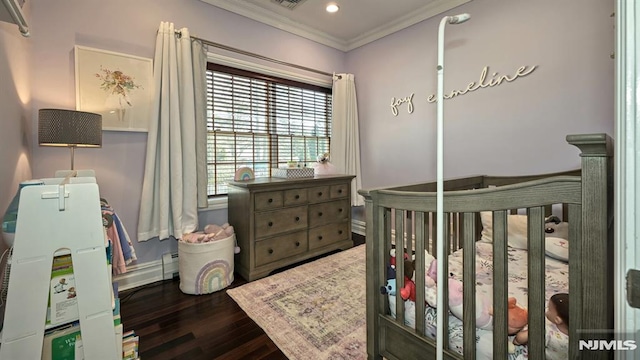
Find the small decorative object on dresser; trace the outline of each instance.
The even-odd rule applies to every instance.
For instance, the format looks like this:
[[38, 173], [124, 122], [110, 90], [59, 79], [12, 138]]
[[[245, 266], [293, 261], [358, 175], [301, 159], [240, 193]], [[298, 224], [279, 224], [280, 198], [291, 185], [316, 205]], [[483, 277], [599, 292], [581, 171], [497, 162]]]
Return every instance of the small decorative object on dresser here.
[[234, 177], [235, 182], [236, 181], [240, 181], [251, 180], [255, 178], [255, 177], [254, 173], [252, 169], [248, 167], [241, 167], [236, 170]]
[[335, 175], [331, 176], [292, 179], [272, 178], [263, 178], [240, 182], [229, 182], [228, 205], [228, 221], [234, 226], [238, 243], [242, 250], [236, 258], [235, 269], [244, 278], [249, 281], [268, 276], [272, 271], [333, 250], [351, 248], [353, 244], [351, 237], [351, 209], [350, 188], [353, 175]]

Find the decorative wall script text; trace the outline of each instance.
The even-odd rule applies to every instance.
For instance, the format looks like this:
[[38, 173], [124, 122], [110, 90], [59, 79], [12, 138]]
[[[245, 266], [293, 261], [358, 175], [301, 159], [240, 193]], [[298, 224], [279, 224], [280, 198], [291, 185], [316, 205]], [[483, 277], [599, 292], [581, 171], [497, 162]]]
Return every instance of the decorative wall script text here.
[[[528, 75], [534, 71], [538, 66], [530, 66], [532, 67], [522, 66], [517, 69], [516, 73], [512, 76], [504, 75], [499, 76], [497, 72], [493, 73], [490, 80], [487, 83], [488, 66], [485, 66], [482, 71], [478, 82], [470, 82], [465, 90], [453, 90], [451, 93], [443, 95], [444, 99], [449, 99], [459, 95], [463, 95], [470, 91], [474, 91], [480, 88], [484, 88], [497, 86], [501, 84], [505, 81], [510, 82], [514, 81], [518, 78]], [[430, 102], [436, 102], [436, 95], [432, 94], [426, 99]]]
[[[496, 72], [492, 73], [488, 79], [489, 66], [484, 67], [477, 82], [470, 82], [464, 90], [454, 90], [447, 94], [443, 95], [444, 99], [450, 99], [460, 95], [463, 95], [469, 92], [474, 91], [480, 88], [495, 87], [505, 82], [514, 82], [517, 78], [526, 76], [532, 73], [537, 68], [537, 65], [532, 66], [520, 66], [512, 76], [506, 75], [500, 75]], [[414, 109], [413, 104], [413, 98], [414, 94], [412, 93], [411, 95], [403, 98], [398, 98], [392, 97], [391, 102], [391, 109], [394, 116], [398, 116], [398, 106], [407, 103], [408, 105], [408, 113], [412, 113]], [[427, 101], [430, 103], [436, 102], [436, 95], [434, 94], [428, 96]]]
[[407, 103], [408, 105], [408, 112], [410, 115], [413, 111], [413, 99], [414, 93], [410, 94], [412, 95], [402, 98], [398, 98], [392, 97], [391, 101], [391, 105], [393, 115], [396, 116], [398, 115], [398, 111], [397, 107], [403, 104], [403, 103]]

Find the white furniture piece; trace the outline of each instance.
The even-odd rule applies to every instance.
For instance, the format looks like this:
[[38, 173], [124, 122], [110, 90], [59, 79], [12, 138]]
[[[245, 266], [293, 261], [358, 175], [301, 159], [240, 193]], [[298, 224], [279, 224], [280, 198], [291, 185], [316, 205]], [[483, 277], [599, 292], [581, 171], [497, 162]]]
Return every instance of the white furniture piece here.
[[76, 284], [77, 302], [85, 359], [119, 359], [114, 328], [111, 295], [111, 279], [105, 254], [105, 234], [102, 223], [99, 191], [94, 177], [69, 177], [63, 178], [43, 179], [44, 185], [26, 187], [22, 189], [19, 206], [1, 345], [0, 350], [0, 359], [41, 359], [52, 264], [54, 255], [66, 251], [71, 253]]

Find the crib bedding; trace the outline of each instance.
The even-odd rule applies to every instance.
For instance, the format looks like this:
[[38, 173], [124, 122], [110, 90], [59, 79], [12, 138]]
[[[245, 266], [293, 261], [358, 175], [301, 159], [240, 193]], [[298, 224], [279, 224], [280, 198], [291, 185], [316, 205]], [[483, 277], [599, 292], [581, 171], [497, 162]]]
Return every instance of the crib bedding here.
[[[508, 247], [508, 293], [517, 299], [518, 305], [527, 308], [527, 251]], [[476, 288], [477, 296], [483, 296], [492, 302], [492, 267], [493, 255], [492, 244], [480, 241], [476, 245]], [[545, 260], [546, 271], [545, 282], [546, 289], [545, 296], [545, 304], [553, 294], [561, 292], [568, 292], [568, 263], [547, 256]], [[493, 335], [491, 330], [476, 329], [477, 359], [492, 359], [492, 343]], [[449, 313], [449, 335], [450, 347], [462, 355], [463, 337], [462, 321]], [[455, 279], [463, 281], [462, 277], [463, 271], [463, 248], [449, 255], [449, 271]], [[425, 334], [435, 339], [437, 323], [437, 309], [427, 306], [425, 314], [426, 324]], [[411, 301], [405, 301], [405, 324], [411, 327], [415, 327], [415, 304]], [[515, 350], [508, 355], [510, 360], [519, 360], [528, 358], [526, 346], [515, 346]], [[391, 315], [395, 317], [395, 296], [389, 296]]]

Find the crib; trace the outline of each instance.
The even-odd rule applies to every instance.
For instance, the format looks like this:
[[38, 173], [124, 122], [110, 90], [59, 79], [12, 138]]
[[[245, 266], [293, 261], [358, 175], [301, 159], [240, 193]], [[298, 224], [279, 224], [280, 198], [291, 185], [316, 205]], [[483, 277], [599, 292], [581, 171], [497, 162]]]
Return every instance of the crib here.
[[[492, 278], [493, 335], [490, 344], [493, 359], [508, 359], [511, 339], [507, 330], [507, 299], [509, 295], [508, 274], [509, 270], [508, 217], [512, 214], [526, 214], [528, 243], [526, 251], [526, 293], [529, 339], [524, 358], [545, 359], [545, 265], [551, 262], [545, 252], [545, 216], [560, 212], [560, 217], [568, 223], [568, 287], [570, 310], [568, 350], [570, 359], [602, 359], [612, 357], [611, 351], [594, 351], [580, 350], [579, 339], [600, 339], [609, 340], [613, 338], [613, 187], [612, 139], [607, 134], [567, 135], [566, 141], [580, 149], [581, 168], [564, 173], [511, 177], [475, 176], [444, 181], [444, 208], [445, 216], [444, 237], [449, 255], [462, 251], [463, 304], [464, 313], [461, 321], [462, 343], [456, 352], [450, 344], [450, 326], [445, 326], [444, 359], [475, 359], [477, 355], [477, 334], [483, 331], [476, 328], [476, 250], [482, 229], [480, 213], [489, 211], [493, 215]], [[391, 188], [359, 191], [365, 198], [366, 224], [367, 350], [369, 359], [428, 359], [436, 357], [436, 340], [428, 334], [425, 316], [429, 306], [425, 304], [425, 279], [421, 271], [429, 266], [426, 258], [428, 254], [436, 255], [436, 183], [426, 183]], [[404, 249], [415, 257], [415, 283], [414, 324], [407, 324], [408, 310], [398, 291], [395, 296], [383, 295], [380, 290], [385, 285], [388, 275], [389, 255], [391, 248]], [[404, 263], [399, 260], [396, 264], [396, 281], [399, 285], [403, 280]], [[445, 307], [444, 324], [449, 324], [448, 304], [437, 304]], [[448, 299], [447, 286], [439, 286], [437, 291], [445, 291], [444, 299]], [[448, 274], [449, 261], [445, 261], [445, 270]]]

